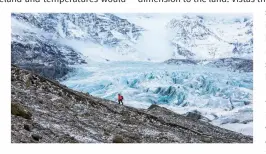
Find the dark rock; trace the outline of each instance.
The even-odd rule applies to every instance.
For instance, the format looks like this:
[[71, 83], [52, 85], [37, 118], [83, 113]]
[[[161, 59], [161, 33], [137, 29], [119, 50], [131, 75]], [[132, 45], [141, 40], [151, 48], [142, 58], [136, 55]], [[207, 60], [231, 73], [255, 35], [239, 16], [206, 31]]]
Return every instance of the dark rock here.
[[207, 65], [213, 67], [222, 68], [226, 68], [231, 71], [246, 72], [253, 72], [253, 60], [249, 59], [233, 58], [224, 58], [220, 59], [214, 60], [208, 63]]
[[247, 142], [246, 139], [242, 138], [240, 141], [243, 143]]
[[253, 122], [253, 120], [245, 120], [240, 123], [247, 124], [251, 122]]
[[230, 123], [230, 124], [234, 123], [238, 123], [241, 122], [237, 119], [235, 119], [231, 118], [233, 119], [229, 118], [228, 119], [224, 119], [221, 123], [221, 125]]
[[38, 100], [38, 103], [43, 104], [44, 102], [42, 100]]
[[197, 65], [199, 61], [198, 60], [186, 59], [168, 59], [170, 60], [166, 60], [164, 63], [168, 64], [183, 65], [183, 64], [187, 65], [188, 64], [193, 65]]
[[[207, 64], [203, 64], [212, 67], [221, 68], [225, 68], [230, 71], [247, 72], [253, 72], [253, 60], [251, 59], [232, 58], [231, 58], [220, 58], [222, 59], [217, 59], [209, 61]], [[185, 64], [196, 65], [201, 64], [201, 62], [200, 60], [186, 59], [170, 59], [168, 60], [167, 60], [163, 63], [170, 64], [181, 65]]]
[[185, 114], [185, 116], [194, 120], [200, 120], [202, 117], [203, 119], [203, 117], [200, 112], [196, 111], [191, 111], [193, 112], [189, 112]]
[[42, 137], [41, 136], [36, 134], [32, 134], [31, 137], [36, 141], [38, 141], [42, 139]]
[[104, 130], [104, 134], [105, 136], [109, 136], [111, 134], [109, 132], [105, 131]]
[[71, 136], [67, 134], [67, 135], [62, 136], [59, 138], [59, 142], [62, 143], [79, 143], [78, 140], [77, 140], [73, 137], [71, 137]]
[[244, 101], [244, 105], [250, 105], [251, 103], [252, 102], [246, 101]]
[[22, 68], [23, 68], [36, 73], [48, 78], [53, 79], [59, 79], [63, 77], [68, 73], [72, 71], [72, 69], [66, 65], [64, 64], [56, 65], [56, 64], [52, 66], [46, 66], [42, 64], [33, 64], [35, 63], [29, 64], [21, 64], [15, 63], [18, 65]]
[[150, 110], [156, 108], [160, 107], [159, 106], [155, 104], [153, 104], [147, 109]]
[[31, 119], [32, 115], [30, 112], [25, 109], [20, 105], [17, 103], [11, 103], [11, 114], [13, 115], [22, 117], [26, 119]]
[[24, 124], [24, 129], [28, 131], [31, 131], [31, 129], [30, 125]]
[[204, 137], [203, 136], [202, 141], [206, 143], [211, 143], [212, 141], [212, 139], [208, 137]]
[[113, 143], [124, 143], [123, 138], [120, 136], [114, 136], [113, 139]]

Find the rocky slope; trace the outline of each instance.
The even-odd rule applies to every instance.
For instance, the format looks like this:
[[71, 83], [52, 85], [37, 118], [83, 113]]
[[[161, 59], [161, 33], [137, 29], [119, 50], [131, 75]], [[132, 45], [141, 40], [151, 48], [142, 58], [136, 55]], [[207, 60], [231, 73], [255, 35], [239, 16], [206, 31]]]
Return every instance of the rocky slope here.
[[144, 143], [142, 142], [155, 143], [173, 142], [180, 143], [251, 143], [253, 139], [250, 137], [211, 125], [211, 124], [201, 121], [202, 118], [195, 113], [184, 115], [177, 114], [165, 108], [153, 104], [148, 110], [141, 110], [130, 107], [119, 105], [114, 102], [94, 97], [87, 94], [71, 90], [55, 81], [50, 80], [12, 65], [11, 76], [12, 99], [11, 106], [12, 119], [11, 126], [11, 137], [12, 143], [44, 143], [63, 143], [67, 142], [72, 143], [111, 143], [109, 142], [119, 143], [123, 142], [130, 143]]

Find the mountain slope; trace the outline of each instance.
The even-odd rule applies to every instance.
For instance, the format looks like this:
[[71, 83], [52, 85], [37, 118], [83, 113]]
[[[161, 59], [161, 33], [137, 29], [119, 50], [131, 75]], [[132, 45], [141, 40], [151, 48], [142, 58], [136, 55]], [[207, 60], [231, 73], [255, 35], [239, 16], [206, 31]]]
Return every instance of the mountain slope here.
[[[113, 55], [123, 55], [136, 51], [132, 46], [133, 46], [143, 30], [142, 28], [130, 23], [125, 19], [120, 18], [111, 14], [96, 14], [92, 13], [82, 14], [58, 14], [54, 13], [40, 14], [21, 13], [17, 14], [13, 13], [11, 18], [12, 20], [12, 40], [11, 45], [12, 63], [20, 66], [26, 69], [34, 71], [46, 77], [54, 79], [62, 78], [71, 71], [71, 65], [85, 64], [88, 59], [91, 60], [108, 60], [105, 55], [111, 55], [114, 59], [118, 59]], [[102, 53], [103, 49], [109, 51], [109, 53]]]
[[238, 143], [252, 143], [252, 137], [247, 136], [220, 128], [207, 123], [177, 114], [162, 107], [154, 105], [146, 110], [142, 110], [116, 104], [114, 102], [98, 98], [66, 88], [58, 83], [47, 79], [12, 65], [11, 75], [12, 101], [12, 116], [11, 137], [12, 143], [25, 142], [32, 142], [36, 143], [41, 142], [75, 142], [73, 143], [82, 142], [92, 143], [107, 142], [151, 142], [155, 143], [160, 142], [197, 143], [207, 142], [220, 143], [229, 143], [233, 142]]
[[[79, 64], [90, 61], [164, 61], [172, 58], [193, 59], [211, 59], [228, 58], [232, 57], [239, 58], [247, 57], [252, 60], [253, 46], [253, 21], [251, 17], [247, 17], [236, 15], [232, 18], [228, 18], [226, 15], [222, 16], [216, 15], [200, 15], [164, 14], [160, 15], [156, 14], [137, 15], [133, 14], [126, 15], [85, 13], [81, 14], [72, 14], [64, 13], [60, 14], [54, 13], [46, 13], [35, 14], [23, 13], [17, 14], [13, 13], [12, 18], [12, 62], [18, 65], [22, 65], [30, 63], [47, 64], [54, 63], [59, 61], [66, 65]], [[52, 54], [63, 58], [50, 58], [47, 60], [42, 58], [40, 51], [45, 52], [46, 56], [51, 57]], [[36, 61], [32, 59], [33, 55], [39, 57]], [[24, 62], [19, 61], [22, 58]], [[21, 56], [22, 52], [25, 57]]]
[[173, 58], [180, 58], [180, 57], [192, 59], [211, 59], [236, 57], [240, 58], [247, 57], [252, 59], [253, 47], [253, 31], [252, 33], [253, 22], [251, 18], [237, 17], [233, 18], [219, 17], [203, 15], [201, 16], [185, 15], [180, 18], [174, 18], [167, 24], [167, 28], [172, 32], [172, 44], [176, 50], [173, 54]]

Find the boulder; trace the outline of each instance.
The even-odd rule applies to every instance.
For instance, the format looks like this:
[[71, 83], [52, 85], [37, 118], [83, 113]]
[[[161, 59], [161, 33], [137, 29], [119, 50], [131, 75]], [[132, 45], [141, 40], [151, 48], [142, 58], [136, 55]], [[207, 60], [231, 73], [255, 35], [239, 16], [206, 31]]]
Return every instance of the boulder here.
[[36, 134], [32, 134], [31, 137], [36, 141], [38, 141], [42, 139], [42, 137], [40, 135]]
[[124, 143], [123, 138], [121, 136], [117, 136], [117, 135], [113, 137], [113, 143]]
[[31, 119], [32, 115], [32, 114], [19, 104], [17, 103], [11, 103], [11, 114], [13, 115], [22, 117], [26, 119]]

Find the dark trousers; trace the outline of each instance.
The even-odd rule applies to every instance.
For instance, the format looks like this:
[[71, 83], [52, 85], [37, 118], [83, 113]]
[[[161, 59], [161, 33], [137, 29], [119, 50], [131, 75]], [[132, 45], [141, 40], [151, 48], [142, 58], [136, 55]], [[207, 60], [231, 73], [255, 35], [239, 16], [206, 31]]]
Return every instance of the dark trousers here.
[[121, 102], [122, 106], [123, 104], [122, 100], [118, 100], [119, 105]]

